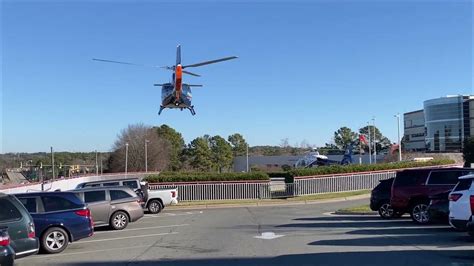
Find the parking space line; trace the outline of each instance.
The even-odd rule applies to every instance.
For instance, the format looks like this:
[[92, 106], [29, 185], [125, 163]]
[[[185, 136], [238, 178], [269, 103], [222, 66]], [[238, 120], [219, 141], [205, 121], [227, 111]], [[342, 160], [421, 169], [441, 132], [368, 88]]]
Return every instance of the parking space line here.
[[181, 216], [192, 215], [199, 214], [203, 214], [203, 211], [195, 212], [191, 212], [187, 211], [189, 212], [171, 213], [171, 212], [156, 214], [146, 214], [145, 213], [144, 218], [156, 217], [154, 218], [163, 217], [170, 217]]
[[101, 242], [108, 241], [125, 239], [138, 238], [148, 237], [157, 236], [169, 235], [178, 234], [178, 232], [172, 232], [168, 233], [160, 233], [156, 234], [140, 235], [126, 237], [122, 237], [105, 239], [92, 240], [86, 241], [81, 241], [77, 243], [88, 243]]
[[140, 230], [153, 229], [164, 228], [175, 227], [179, 227], [188, 226], [191, 224], [179, 224], [175, 225], [171, 225], [157, 226], [151, 227], [135, 228], [122, 230], [116, 231], [104, 231], [94, 232], [94, 234], [112, 233], [116, 233], [132, 231]]
[[85, 251], [77, 252], [73, 252], [69, 253], [65, 252], [60, 254], [44, 255], [40, 255], [30, 256], [22, 259], [21, 261], [40, 259], [40, 260], [50, 258], [64, 256], [77, 255], [81, 254], [94, 253], [112, 251], [117, 250], [128, 249], [126, 250], [131, 249], [148, 248], [150, 246], [148, 245], [142, 245], [138, 246], [132, 246], [126, 247], [114, 248], [98, 250]]

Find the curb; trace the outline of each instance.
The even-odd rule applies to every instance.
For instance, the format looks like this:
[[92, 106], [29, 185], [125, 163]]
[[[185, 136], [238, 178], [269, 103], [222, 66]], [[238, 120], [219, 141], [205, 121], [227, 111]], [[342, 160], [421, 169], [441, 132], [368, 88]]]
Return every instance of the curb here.
[[175, 205], [164, 208], [171, 211], [178, 210], [185, 210], [208, 209], [214, 209], [233, 208], [256, 207], [282, 206], [304, 205], [315, 204], [321, 204], [326, 203], [339, 202], [362, 199], [366, 199], [370, 198], [370, 194], [364, 194], [362, 195], [353, 196], [347, 197], [335, 198], [331, 199], [311, 200], [304, 200], [288, 202], [280, 203], [282, 202], [260, 202], [240, 204], [207, 204], [188, 206], [183, 206]]
[[358, 215], [371, 216], [375, 216], [378, 214], [375, 212], [357, 212], [341, 211], [336, 211], [332, 214], [337, 215]]

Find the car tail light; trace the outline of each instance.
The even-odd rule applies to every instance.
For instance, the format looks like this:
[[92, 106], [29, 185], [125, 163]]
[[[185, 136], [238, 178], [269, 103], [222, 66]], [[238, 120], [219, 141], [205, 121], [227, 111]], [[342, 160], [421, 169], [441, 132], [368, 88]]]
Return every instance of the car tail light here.
[[450, 194], [448, 199], [450, 200], [448, 201], [453, 201], [455, 202], [460, 198], [462, 197], [462, 194], [457, 193], [453, 193], [451, 194]]
[[474, 197], [472, 194], [470, 197], [470, 202], [471, 214], [473, 214], [474, 212]]
[[8, 246], [10, 243], [10, 238], [8, 234], [9, 233], [4, 232], [6, 233], [2, 235], [0, 235], [0, 246]]
[[28, 228], [28, 238], [34, 238], [36, 237], [35, 232], [35, 227], [33, 222], [30, 222]]
[[84, 209], [82, 210], [75, 211], [75, 214], [79, 216], [88, 217], [92, 216], [90, 214], [90, 210], [88, 209]]
[[171, 191], [171, 197], [174, 198], [176, 197], [176, 191]]
[[[89, 223], [91, 228], [94, 228], [94, 222], [90, 211], [87, 207], [86, 209], [75, 211], [75, 213], [76, 215], [89, 218]], [[91, 236], [93, 234], [92, 232]]]

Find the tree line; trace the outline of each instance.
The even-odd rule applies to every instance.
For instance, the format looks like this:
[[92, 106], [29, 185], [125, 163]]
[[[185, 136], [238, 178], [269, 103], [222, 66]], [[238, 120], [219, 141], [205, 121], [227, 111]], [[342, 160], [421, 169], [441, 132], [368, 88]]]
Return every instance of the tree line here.
[[[282, 139], [280, 145], [262, 145], [249, 147], [243, 135], [238, 132], [226, 137], [206, 135], [198, 137], [185, 144], [182, 134], [169, 126], [164, 124], [160, 126], [150, 126], [142, 124], [133, 124], [123, 129], [118, 135], [110, 152], [100, 152], [98, 156], [100, 172], [124, 172], [127, 153], [128, 148], [127, 171], [132, 172], [145, 170], [145, 145], [147, 150], [148, 171], [187, 171], [194, 170], [201, 171], [224, 172], [231, 171], [234, 157], [246, 155], [248, 149], [249, 156], [301, 155], [313, 148], [317, 148], [322, 154], [342, 154], [346, 146], [352, 143], [358, 146], [361, 143], [363, 151], [368, 152], [368, 144], [359, 142], [359, 135], [367, 136], [369, 131], [373, 140], [375, 129], [375, 138], [378, 151], [390, 148], [391, 142], [382, 134], [378, 128], [371, 126], [362, 127], [356, 133], [347, 127], [342, 127], [335, 131], [331, 142], [319, 147], [309, 144], [305, 139], [300, 143], [290, 145], [290, 140], [286, 138]], [[19, 167], [21, 165], [26, 166], [51, 165], [51, 154], [43, 152], [44, 153], [9, 153], [0, 155], [0, 169]], [[95, 172], [96, 152], [55, 152], [56, 173], [60, 174], [61, 170], [67, 171], [66, 167], [61, 168], [60, 165], [87, 165], [86, 171]]]
[[[147, 162], [149, 171], [161, 171], [166, 170], [175, 171], [190, 170], [203, 171], [222, 172], [231, 171], [234, 156], [246, 155], [247, 146], [247, 142], [241, 134], [237, 133], [231, 135], [226, 138], [218, 135], [213, 136], [206, 135], [195, 138], [190, 143], [186, 144], [181, 134], [167, 125], [162, 125], [158, 127], [153, 127], [142, 124], [130, 125], [120, 133], [113, 146], [112, 152], [108, 161], [109, 170], [112, 172], [121, 172], [125, 171], [125, 161], [128, 160], [127, 169], [129, 172], [145, 170], [145, 160]], [[145, 151], [145, 145], [147, 149], [147, 153]], [[147, 154], [147, 160], [144, 159]]]

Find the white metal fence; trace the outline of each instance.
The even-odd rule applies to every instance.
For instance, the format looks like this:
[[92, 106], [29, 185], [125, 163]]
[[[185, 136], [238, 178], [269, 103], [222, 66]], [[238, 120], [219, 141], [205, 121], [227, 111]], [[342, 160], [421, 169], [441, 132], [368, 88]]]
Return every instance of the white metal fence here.
[[396, 171], [390, 172], [366, 173], [307, 178], [296, 178], [294, 184], [289, 184], [273, 186], [269, 183], [221, 183], [199, 184], [185, 184], [179, 183], [166, 185], [154, 184], [150, 184], [150, 189], [177, 188], [179, 200], [184, 201], [215, 200], [254, 199], [262, 199], [281, 198], [323, 193], [350, 191], [366, 189], [371, 189], [379, 183], [379, 180], [387, 179], [395, 176]]
[[396, 176], [396, 171], [390, 172], [367, 173], [361, 174], [339, 175], [316, 178], [300, 178], [295, 179], [295, 196], [325, 193], [334, 192], [355, 191], [353, 190], [372, 189], [379, 183], [380, 180], [388, 179]]
[[266, 199], [271, 198], [270, 191], [270, 183], [212, 183], [210, 184], [186, 184], [166, 185], [150, 184], [149, 188], [154, 189], [177, 188], [178, 192], [178, 199], [182, 201], [216, 200], [250, 199]]

